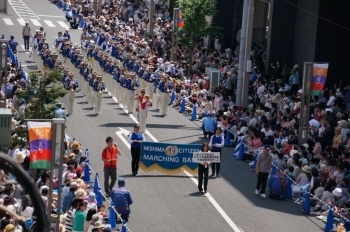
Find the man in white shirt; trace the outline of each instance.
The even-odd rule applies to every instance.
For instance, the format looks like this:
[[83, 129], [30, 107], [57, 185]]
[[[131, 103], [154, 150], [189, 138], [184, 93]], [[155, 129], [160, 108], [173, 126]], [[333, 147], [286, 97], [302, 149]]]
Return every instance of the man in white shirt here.
[[263, 84], [260, 80], [258, 83], [259, 88], [258, 86], [257, 93], [258, 97], [261, 98], [266, 89], [265, 85], [263, 85]]
[[332, 107], [333, 106], [336, 99], [334, 95], [333, 90], [330, 90], [329, 94], [330, 96], [328, 101], [327, 104], [328, 107]]

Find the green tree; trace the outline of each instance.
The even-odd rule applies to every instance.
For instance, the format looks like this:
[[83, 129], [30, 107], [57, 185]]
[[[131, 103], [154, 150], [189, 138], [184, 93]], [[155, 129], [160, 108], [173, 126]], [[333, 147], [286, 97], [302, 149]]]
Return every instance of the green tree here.
[[54, 70], [47, 74], [43, 75], [37, 72], [32, 72], [29, 74], [30, 82], [27, 86], [27, 89], [18, 93], [18, 99], [21, 99], [26, 102], [27, 106], [21, 116], [17, 119], [20, 125], [18, 126], [12, 131], [11, 148], [13, 148], [16, 146], [23, 146], [27, 142], [28, 136], [28, 132], [26, 126], [21, 126], [26, 124], [24, 120], [33, 119], [51, 119], [55, 117], [56, 104], [66, 93], [66, 89], [65, 91], [63, 85], [61, 82], [62, 75], [58, 70]]
[[219, 28], [212, 23], [208, 23], [206, 17], [213, 17], [217, 14], [216, 5], [216, 0], [177, 0], [177, 5], [179, 6], [185, 26], [178, 31], [177, 36], [177, 41], [182, 44], [188, 47], [190, 52], [189, 57], [189, 69], [192, 70], [193, 63], [192, 56], [198, 40], [204, 37], [214, 37], [219, 34]]

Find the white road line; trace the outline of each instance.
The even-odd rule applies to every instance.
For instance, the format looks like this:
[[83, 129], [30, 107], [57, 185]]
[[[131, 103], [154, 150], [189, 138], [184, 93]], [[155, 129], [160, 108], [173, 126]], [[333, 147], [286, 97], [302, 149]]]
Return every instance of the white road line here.
[[19, 25], [24, 26], [25, 24], [25, 20], [23, 19], [17, 19], [17, 21], [21, 24]]
[[19, 14], [14, 6], [11, 1], [12, 0], [8, 0], [9, 3], [12, 7], [14, 11], [18, 16], [20, 18], [22, 18], [20, 14]]
[[37, 16], [43, 17], [47, 17], [60, 18], [66, 18], [63, 16], [59, 16], [45, 15], [39, 15]]
[[38, 20], [36, 19], [30, 19], [35, 26], [42, 26]]
[[[242, 232], [242, 231], [231, 219], [225, 212], [221, 207], [211, 195], [210, 193], [206, 193], [205, 195], [212, 204], [214, 207], [224, 219], [232, 229], [235, 232]], [[184, 171], [185, 174], [194, 182], [197, 187], [198, 183], [198, 182], [196, 178], [188, 172]], [[147, 130], [146, 129], [146, 134], [150, 137], [152, 141], [156, 142], [160, 142]], [[138, 120], [131, 114], [129, 114], [129, 117], [137, 124], [138, 124]], [[129, 113], [128, 112], [121, 103], [119, 105], [123, 110], [125, 113]], [[114, 96], [113, 99], [116, 102], [118, 102], [116, 98]], [[110, 93], [107, 94], [111, 95]]]
[[6, 25], [14, 25], [14, 24], [11, 19], [7, 18], [3, 18], [4, 21]]
[[25, 46], [24, 45], [20, 45], [23, 50], [24, 52], [25, 50]]
[[68, 27], [69, 28], [63, 21], [57, 21], [57, 22], [61, 27], [66, 28]]
[[30, 8], [21, 0], [17, 1], [22, 5], [25, 5], [23, 6], [27, 7], [28, 10], [32, 12], [32, 13], [36, 18], [40, 20], [40, 18], [30, 9], [32, 8]]
[[44, 20], [45, 23], [50, 27], [57, 27], [49, 20]]

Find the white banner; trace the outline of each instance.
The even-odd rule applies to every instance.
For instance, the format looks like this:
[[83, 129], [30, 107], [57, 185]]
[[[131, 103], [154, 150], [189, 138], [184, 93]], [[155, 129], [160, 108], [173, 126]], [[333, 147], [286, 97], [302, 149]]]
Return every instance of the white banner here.
[[208, 162], [215, 163], [219, 163], [220, 161], [220, 152], [194, 152], [193, 155], [192, 162], [199, 163]]

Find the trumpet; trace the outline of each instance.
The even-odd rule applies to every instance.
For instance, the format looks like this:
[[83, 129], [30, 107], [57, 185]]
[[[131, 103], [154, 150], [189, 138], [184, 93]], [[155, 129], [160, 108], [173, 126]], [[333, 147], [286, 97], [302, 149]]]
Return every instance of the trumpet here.
[[99, 91], [97, 92], [102, 93], [101, 88], [102, 90], [102, 82], [99, 82], [98, 85], [98, 89]]
[[70, 85], [70, 91], [74, 92], [74, 87], [73, 89], [74, 82], [75, 81], [71, 80]]

